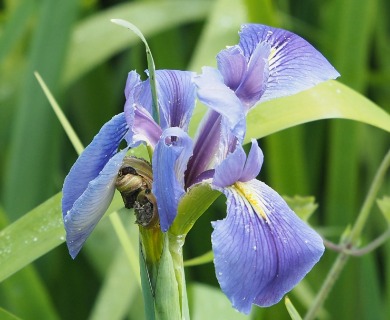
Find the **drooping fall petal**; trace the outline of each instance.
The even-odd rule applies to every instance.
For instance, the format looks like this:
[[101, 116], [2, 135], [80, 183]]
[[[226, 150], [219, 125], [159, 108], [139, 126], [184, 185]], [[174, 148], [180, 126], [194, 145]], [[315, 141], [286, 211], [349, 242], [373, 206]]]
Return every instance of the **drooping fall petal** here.
[[233, 186], [222, 189], [227, 198], [227, 216], [224, 220], [213, 222], [212, 242], [217, 278], [223, 291], [238, 311], [249, 313], [253, 304], [265, 307], [275, 304], [303, 278], [319, 260], [324, 250], [322, 239], [318, 234], [295, 215], [280, 196], [268, 186], [257, 180], [253, 180], [246, 182], [237, 182]]

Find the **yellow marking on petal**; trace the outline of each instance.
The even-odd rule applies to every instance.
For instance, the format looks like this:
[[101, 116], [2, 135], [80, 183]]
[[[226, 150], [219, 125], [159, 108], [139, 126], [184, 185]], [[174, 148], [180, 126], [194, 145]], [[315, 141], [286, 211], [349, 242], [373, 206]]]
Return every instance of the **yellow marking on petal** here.
[[253, 208], [258, 215], [265, 220], [268, 221], [268, 218], [262, 206], [262, 205], [261, 201], [248, 184], [241, 182], [237, 181], [233, 186], [246, 198]]
[[268, 59], [269, 62], [273, 59], [275, 55], [277, 50], [275, 49], [277, 48], [271, 48], [270, 53]]

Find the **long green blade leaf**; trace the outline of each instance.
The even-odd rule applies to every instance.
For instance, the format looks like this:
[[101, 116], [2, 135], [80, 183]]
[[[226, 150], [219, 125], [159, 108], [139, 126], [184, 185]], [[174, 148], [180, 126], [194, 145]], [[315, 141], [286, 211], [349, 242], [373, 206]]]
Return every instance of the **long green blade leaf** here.
[[68, 55], [63, 80], [64, 85], [69, 85], [86, 73], [120, 51], [128, 48], [139, 41], [138, 35], [122, 32], [109, 21], [114, 18], [116, 18], [129, 21], [143, 31], [144, 36], [148, 37], [183, 23], [187, 23], [205, 18], [209, 11], [211, 5], [210, 1], [165, 1], [163, 2], [142, 2], [121, 4], [97, 14], [92, 17], [87, 19], [79, 24], [72, 35], [71, 44]]
[[[41, 256], [50, 251], [65, 241], [65, 231], [63, 226], [61, 208], [61, 198], [62, 194], [58, 193], [40, 205], [0, 232], [0, 282], [6, 278]], [[119, 209], [124, 206], [118, 194], [114, 199], [108, 211], [111, 212]]]
[[390, 132], [390, 115], [366, 98], [352, 89], [336, 81], [328, 81], [319, 85], [314, 88], [289, 97], [273, 100], [259, 105], [250, 111], [247, 118], [248, 131], [246, 137], [247, 142], [252, 138], [260, 138], [278, 131], [294, 126], [316, 120], [336, 118], [353, 120], [368, 124]]

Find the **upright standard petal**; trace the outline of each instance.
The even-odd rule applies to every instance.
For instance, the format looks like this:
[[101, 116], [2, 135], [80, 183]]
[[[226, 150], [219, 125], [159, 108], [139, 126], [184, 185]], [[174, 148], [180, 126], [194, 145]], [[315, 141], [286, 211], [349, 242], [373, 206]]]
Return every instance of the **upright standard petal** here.
[[195, 104], [196, 93], [194, 84], [193, 84], [192, 79], [195, 73], [187, 71], [167, 70], [156, 70], [156, 79], [160, 113], [160, 125], [163, 130], [172, 127], [178, 127], [188, 132], [188, 127]]
[[259, 174], [263, 161], [263, 154], [255, 139], [252, 139], [252, 143], [250, 151], [247, 158], [241, 145], [239, 143], [233, 153], [231, 153], [216, 167], [213, 179], [213, 185], [219, 188], [224, 188], [233, 185], [237, 181], [245, 182], [254, 179]]
[[[242, 26], [239, 45], [248, 61], [256, 54], [260, 47], [269, 46], [270, 48], [268, 59], [269, 69], [269, 74], [265, 91], [261, 98], [261, 102], [275, 98], [294, 94], [312, 87], [324, 81], [337, 78], [339, 74], [320, 52], [305, 40], [292, 32], [263, 25], [257, 24], [248, 24]], [[259, 79], [262, 78], [262, 74], [258, 74]], [[255, 81], [255, 77], [251, 80]]]
[[176, 216], [178, 204], [185, 192], [184, 187], [184, 173], [187, 167], [188, 161], [192, 154], [192, 150], [193, 144], [191, 138], [181, 129], [176, 127], [166, 129], [163, 133], [159, 142], [157, 144], [153, 156], [152, 166], [153, 170], [153, 184], [152, 191], [156, 198], [161, 228], [163, 232], [167, 231]]
[[[242, 50], [239, 46], [230, 47], [220, 52], [217, 57], [218, 68], [223, 75], [225, 84], [235, 92], [235, 93], [247, 110], [259, 101], [266, 88], [268, 77], [269, 67], [268, 62], [268, 58], [270, 54], [270, 46], [266, 44], [262, 45], [259, 45], [252, 53], [250, 57], [245, 57]], [[232, 66], [236, 63], [234, 62], [240, 62], [234, 67]], [[244, 68], [242, 61], [245, 61]], [[241, 55], [241, 59], [237, 58]], [[235, 69], [240, 69], [234, 72]]]
[[324, 250], [323, 242], [319, 235], [295, 215], [282, 198], [273, 190], [262, 182], [255, 180], [245, 182], [237, 182], [233, 185], [222, 190], [227, 198], [227, 218], [213, 223], [212, 244], [217, 278], [223, 291], [231, 301], [234, 307], [241, 312], [250, 313], [252, 303], [264, 307], [275, 304], [303, 278], [319, 260]]
[[236, 95], [233, 90], [227, 87], [222, 76], [218, 70], [208, 67], [203, 67], [201, 75], [195, 77], [194, 81], [198, 89], [197, 93], [199, 100], [213, 110], [222, 115], [232, 133], [241, 140], [245, 134], [245, 121], [246, 111], [240, 100]]
[[72, 208], [75, 202], [83, 193], [86, 189], [89, 182], [95, 179], [114, 154], [116, 153], [120, 143], [123, 139], [128, 129], [124, 114], [122, 113], [114, 117], [102, 127], [99, 133], [95, 136], [93, 140], [86, 148], [77, 160], [71, 169], [64, 182], [63, 189], [62, 207], [63, 217]]
[[70, 255], [75, 258], [84, 243], [92, 231], [103, 216], [111, 203], [115, 189], [115, 182], [117, 178], [118, 171], [122, 164], [122, 161], [127, 151], [126, 148], [112, 157], [95, 179], [89, 182], [88, 186], [81, 196], [75, 201], [71, 209], [66, 212], [64, 218], [64, 223], [66, 231], [66, 240]]

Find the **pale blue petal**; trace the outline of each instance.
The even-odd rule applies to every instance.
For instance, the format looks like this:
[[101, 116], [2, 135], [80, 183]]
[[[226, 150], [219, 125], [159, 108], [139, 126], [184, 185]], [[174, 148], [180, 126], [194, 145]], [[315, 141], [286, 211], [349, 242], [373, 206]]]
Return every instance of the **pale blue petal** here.
[[141, 83], [140, 77], [136, 71], [132, 71], [128, 73], [128, 75], [125, 87], [125, 95], [126, 99], [127, 99], [131, 98], [134, 94], [134, 91], [137, 85]]
[[98, 134], [94, 138], [92, 142], [88, 145], [72, 167], [64, 182], [63, 189], [62, 210], [64, 216], [72, 207], [75, 202], [83, 193], [86, 189], [89, 182], [95, 179], [107, 163], [116, 152], [128, 129], [124, 114], [122, 113], [113, 118], [103, 126]]
[[268, 58], [270, 54], [270, 46], [266, 44], [258, 45], [252, 53], [250, 57], [245, 57], [244, 54], [239, 46], [230, 47], [220, 52], [217, 57], [218, 64], [218, 68], [224, 78], [224, 82], [229, 88], [233, 90], [247, 110], [259, 101], [266, 87], [268, 79]]
[[238, 46], [233, 46], [221, 51], [217, 56], [217, 60], [218, 68], [223, 78], [224, 84], [228, 87], [235, 92], [240, 85], [245, 74], [247, 70], [247, 59], [243, 54], [242, 49]]
[[156, 198], [157, 202], [161, 228], [165, 233], [169, 228], [177, 214], [178, 203], [185, 192], [184, 187], [184, 174], [187, 167], [188, 161], [192, 154], [193, 144], [191, 138], [181, 129], [176, 127], [166, 129], [163, 133], [155, 148], [152, 164], [153, 172], [153, 184], [152, 191]]
[[218, 70], [208, 67], [202, 67], [203, 74], [195, 77], [194, 81], [198, 89], [197, 93], [200, 101], [213, 110], [222, 115], [224, 119], [227, 123], [231, 132], [241, 140], [245, 133], [245, 126], [243, 121], [245, 118], [246, 110], [239, 99], [233, 91], [225, 85], [223, 77]]
[[252, 143], [250, 151], [246, 160], [245, 165], [241, 174], [239, 181], [245, 182], [256, 178], [260, 171], [263, 163], [264, 158], [263, 153], [255, 139], [252, 139]]
[[95, 179], [89, 182], [88, 186], [84, 192], [74, 203], [71, 209], [65, 212], [64, 221], [66, 232], [66, 240], [70, 255], [75, 258], [84, 243], [92, 231], [103, 216], [110, 204], [115, 190], [115, 182], [124, 157], [127, 151], [126, 148], [112, 157]]
[[222, 163], [216, 167], [215, 172], [213, 179], [213, 185], [217, 187], [222, 188], [232, 185], [239, 180], [242, 174], [246, 159], [246, 154], [240, 144], [233, 153], [230, 153]]
[[305, 40], [294, 33], [284, 30], [257, 24], [248, 24], [242, 26], [239, 45], [242, 49], [246, 57], [250, 59], [259, 46], [270, 45], [270, 54], [268, 58], [269, 68], [269, 75], [265, 91], [261, 98], [261, 102], [283, 96], [291, 95], [310, 88], [324, 81], [337, 78], [339, 74], [320, 52]]
[[252, 139], [252, 143], [250, 151], [247, 157], [241, 145], [237, 143], [236, 149], [231, 153], [216, 167], [213, 179], [213, 184], [215, 187], [222, 188], [230, 186], [238, 181], [245, 182], [254, 179], [259, 174], [263, 161], [263, 154], [255, 139]]
[[252, 303], [263, 307], [274, 305], [303, 278], [319, 260], [324, 250], [322, 239], [318, 234], [295, 215], [280, 196], [273, 190], [262, 182], [254, 180], [248, 182], [236, 184], [232, 187], [226, 188], [223, 191], [227, 197], [227, 218], [213, 223], [212, 244], [217, 277], [222, 289], [237, 310], [246, 313], [250, 313]]

